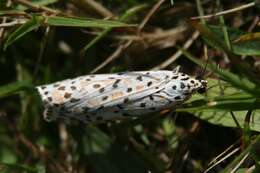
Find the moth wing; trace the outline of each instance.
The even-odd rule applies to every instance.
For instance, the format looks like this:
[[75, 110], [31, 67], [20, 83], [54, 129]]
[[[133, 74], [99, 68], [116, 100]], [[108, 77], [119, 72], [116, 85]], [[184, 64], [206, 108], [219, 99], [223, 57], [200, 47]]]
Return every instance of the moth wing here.
[[134, 72], [119, 74], [109, 74], [90, 76], [83, 76], [76, 78], [62, 81], [51, 84], [36, 87], [39, 93], [44, 104], [45, 110], [44, 116], [49, 120], [53, 120], [58, 117], [65, 118], [78, 114], [86, 113], [86, 110], [91, 111], [104, 107], [110, 107], [123, 104], [126, 102], [134, 101], [152, 94], [163, 89], [167, 80], [161, 80], [161, 73], [157, 73], [149, 75], [145, 72]]
[[78, 105], [82, 102], [82, 98], [91, 98], [95, 96], [98, 92], [100, 88], [104, 87], [104, 88], [112, 84], [117, 79], [109, 79], [109, 81], [105, 75], [97, 75], [99, 79], [92, 77], [88, 76], [84, 76], [72, 79], [65, 80], [50, 84], [35, 87], [36, 88], [44, 104], [44, 115], [45, 119], [50, 121], [55, 119], [60, 116], [64, 115], [65, 117], [69, 115], [74, 113], [68, 108]]
[[101, 108], [106, 107], [110, 107], [118, 105], [120, 106], [121, 105], [128, 102], [132, 102], [139, 99], [147, 96], [157, 92], [163, 89], [168, 80], [162, 80], [158, 78], [155, 76], [150, 75], [146, 75], [140, 72], [141, 73], [135, 72], [130, 72], [132, 73], [127, 73], [121, 74], [121, 77], [119, 82], [113, 81], [115, 82], [111, 85], [107, 85], [107, 87], [105, 87], [103, 92], [98, 94], [93, 97], [88, 97], [90, 96], [86, 95], [82, 98], [83, 102], [72, 107], [72, 109], [83, 107], [88, 107], [90, 111], [94, 111]]

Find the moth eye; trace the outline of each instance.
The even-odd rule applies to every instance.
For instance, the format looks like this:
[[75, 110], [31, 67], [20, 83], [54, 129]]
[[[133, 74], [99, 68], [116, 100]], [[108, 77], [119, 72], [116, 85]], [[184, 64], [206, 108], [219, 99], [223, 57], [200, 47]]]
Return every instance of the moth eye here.
[[202, 85], [202, 87], [198, 89], [198, 91], [197, 92], [201, 94], [206, 92], [207, 83], [208, 82], [204, 80], [200, 80], [200, 81]]
[[206, 87], [203, 87], [199, 89], [198, 90], [197, 92], [201, 94], [206, 92]]

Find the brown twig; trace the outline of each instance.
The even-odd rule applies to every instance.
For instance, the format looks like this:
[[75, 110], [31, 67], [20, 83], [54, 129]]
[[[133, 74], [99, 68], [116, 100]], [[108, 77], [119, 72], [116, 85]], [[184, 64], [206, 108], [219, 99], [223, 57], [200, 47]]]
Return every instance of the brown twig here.
[[[133, 40], [129, 40], [124, 44], [118, 47], [105, 61], [90, 72], [91, 73], [95, 73], [106, 66], [106, 65], [110, 63], [114, 60], [120, 56], [120, 54], [132, 44]], [[138, 28], [138, 32], [137, 35], [139, 35], [142, 29], [148, 21], [150, 18], [154, 13], [160, 6], [165, 0], [159, 0], [148, 13], [144, 19], [142, 21]]]
[[236, 12], [252, 7], [256, 5], [256, 3], [254, 2], [250, 2], [252, 3], [247, 3], [249, 4], [242, 5], [238, 7], [223, 11], [213, 14], [212, 14], [201, 16], [192, 17], [191, 19], [193, 20], [200, 19], [206, 19], [216, 17], [223, 15], [224, 15]]
[[142, 22], [141, 23], [140, 25], [139, 23], [138, 29], [138, 33], [142, 32], [141, 31], [144, 27], [151, 17], [155, 12], [161, 5], [165, 0], [159, 0], [152, 8], [144, 18]]
[[[4, 28], [1, 28], [0, 26], [0, 44], [3, 38], [4, 32]], [[3, 17], [3, 19], [0, 25], [3, 24], [5, 24], [7, 20], [7, 17]], [[6, 3], [6, 7], [10, 7], [11, 5], [11, 0], [8, 0]]]
[[114, 16], [114, 15], [110, 10], [106, 8], [101, 4], [100, 3], [95, 1], [96, 0], [83, 0], [80, 2], [85, 3], [89, 6], [96, 10], [98, 13], [104, 17], [109, 18], [113, 18]]
[[29, 17], [29, 16], [26, 12], [22, 11], [8, 10], [10, 11], [5, 11], [3, 15], [2, 13], [0, 16], [2, 17], [3, 16], [9, 16], [7, 17], [12, 16], [24, 16]]
[[132, 41], [131, 39], [130, 41], [129, 41], [124, 44], [119, 46], [106, 60], [90, 72], [91, 74], [95, 73], [106, 66], [107, 65], [119, 57], [120, 54], [127, 48], [131, 45]]
[[[220, 156], [224, 156], [223, 158], [222, 158], [219, 160], [218, 160], [203, 172], [206, 173], [208, 172], [213, 168], [219, 164], [224, 161], [228, 158], [230, 157], [239, 151], [241, 149], [238, 147], [233, 150], [231, 151], [228, 151], [228, 153], [226, 152], [227, 150], [220, 154], [222, 155]], [[226, 155], [225, 156], [224, 155], [225, 153]]]
[[[5, 23], [3, 22], [5, 21], [7, 21], [3, 19], [3, 21], [0, 25], [0, 27], [1, 29], [5, 28], [10, 27], [17, 25], [23, 24], [27, 22], [26, 20], [15, 20], [11, 22]], [[1, 37], [1, 31], [0, 29], [0, 39]]]
[[44, 11], [48, 13], [55, 14], [61, 13], [59, 11], [55, 10], [52, 9], [44, 6], [36, 5], [26, 0], [13, 0], [13, 2], [15, 2], [30, 8], [36, 11]]
[[[157, 66], [152, 68], [151, 70], [158, 70], [163, 69], [170, 65], [171, 64], [182, 55], [182, 51], [180, 50], [177, 51], [177, 52], [172, 55], [172, 56], [162, 63]], [[196, 31], [192, 34], [191, 38], [186, 41], [183, 46], [183, 50], [184, 48], [185, 50], [189, 48], [192, 44], [198, 37], [201, 34], [197, 31]]]
[[246, 154], [245, 155], [240, 161], [230, 172], [231, 173], [233, 173], [237, 172], [237, 171], [239, 168], [249, 156], [249, 152]]

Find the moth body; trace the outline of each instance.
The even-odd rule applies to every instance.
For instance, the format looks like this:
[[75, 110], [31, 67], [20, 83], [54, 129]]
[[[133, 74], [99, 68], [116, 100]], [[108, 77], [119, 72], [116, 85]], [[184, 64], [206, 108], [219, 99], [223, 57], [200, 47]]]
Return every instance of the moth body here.
[[140, 116], [145, 114], [162, 110], [166, 108], [176, 108], [177, 105], [181, 104], [191, 97], [192, 94], [199, 90], [205, 90], [206, 86], [206, 81], [193, 78], [183, 73], [176, 71], [148, 71], [130, 72], [111, 74], [88, 75], [62, 81], [51, 84], [44, 85], [36, 87], [40, 95], [45, 107], [44, 118], [49, 121], [60, 119], [67, 121], [74, 120], [78, 120], [87, 123], [93, 123], [125, 118], [131, 118]]

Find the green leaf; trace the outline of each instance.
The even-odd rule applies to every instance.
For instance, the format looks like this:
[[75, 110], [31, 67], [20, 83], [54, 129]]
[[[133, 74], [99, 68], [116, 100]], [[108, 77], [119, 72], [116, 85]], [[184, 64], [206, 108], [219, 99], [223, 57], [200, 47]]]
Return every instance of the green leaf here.
[[32, 90], [33, 89], [33, 85], [30, 82], [24, 81], [20, 82], [16, 82], [2, 86], [0, 86], [0, 98], [15, 94], [16, 94], [20, 91], [28, 90]]
[[6, 39], [4, 46], [4, 50], [6, 50], [6, 48], [16, 41], [22, 37], [26, 34], [30, 32], [39, 27], [41, 23], [43, 18], [37, 17], [33, 17], [33, 18], [24, 24], [19, 27], [7, 37], [7, 41]]
[[3, 163], [0, 163], [0, 165], [4, 166], [4, 169], [7, 169], [11, 171], [19, 171], [17, 170], [21, 171], [25, 171], [29, 173], [37, 173], [38, 171], [34, 168], [23, 164], [19, 164], [5, 163], [1, 162]]
[[238, 127], [234, 120], [230, 112], [233, 112], [238, 123], [239, 123], [240, 127], [244, 127], [244, 120], [248, 109], [258, 109], [253, 112], [252, 117], [253, 118], [250, 124], [250, 129], [260, 132], [260, 101], [250, 94], [244, 93], [226, 83], [221, 82], [221, 85], [218, 80], [212, 79], [207, 79], [208, 83], [208, 90], [206, 96], [201, 95], [197, 94], [192, 97], [189, 101], [183, 105], [183, 108], [176, 109], [176, 111], [183, 111], [190, 112], [199, 118], [204, 120], [213, 124], [231, 127]]
[[33, 18], [24, 24], [17, 28], [14, 32], [9, 35], [4, 45], [4, 50], [13, 43], [26, 34], [33, 30], [37, 28], [42, 24], [53, 26], [58, 26], [77, 27], [95, 27], [99, 28], [118, 27], [125, 27], [134, 26], [132, 25], [124, 24], [124, 23], [116, 21], [105, 20], [95, 19], [78, 18], [53, 16], [41, 17], [43, 16], [34, 16]]
[[[228, 30], [226, 26], [224, 27], [225, 32], [223, 33], [223, 37], [221, 37], [208, 26], [204, 24], [203, 24], [193, 21], [192, 24], [197, 30], [199, 30], [203, 37], [211, 43], [214, 47], [224, 51], [228, 56], [227, 56], [233, 65], [234, 69], [242, 76], [245, 76], [252, 81], [257, 84], [260, 85], [260, 81], [258, 78], [257, 74], [252, 71], [251, 69], [251, 65], [246, 61], [241, 60], [241, 58], [234, 54], [233, 49], [234, 49], [232, 43], [229, 47], [227, 44], [231, 43], [228, 41], [232, 39], [230, 35], [227, 31]], [[228, 40], [227, 39], [229, 40], [226, 42], [223, 40]], [[225, 36], [229, 38], [227, 38], [225, 39]], [[220, 32], [222, 33], [222, 29]], [[223, 27], [222, 25], [221, 29]], [[220, 28], [219, 26], [218, 29]]]
[[90, 126], [86, 127], [86, 134], [83, 139], [83, 144], [84, 152], [88, 159], [89, 164], [91, 165], [95, 173], [101, 173], [105, 172], [110, 173], [134, 173], [132, 172], [139, 173], [148, 172], [149, 170], [152, 172], [158, 172], [152, 166], [147, 164], [144, 159], [137, 155], [129, 148], [127, 150], [123, 149], [121, 145], [117, 144], [116, 142], [112, 140], [104, 133], [98, 129]]
[[[31, 0], [30, 3], [34, 4], [32, 5], [41, 6], [46, 6], [57, 2], [59, 0]], [[16, 9], [21, 10], [25, 10], [29, 8], [27, 6], [19, 5], [21, 4], [17, 5]]]
[[216, 73], [220, 76], [220, 78], [227, 82], [228, 82], [238, 89], [244, 90], [244, 91], [253, 95], [255, 95], [255, 97], [260, 96], [260, 90], [259, 90], [257, 85], [244, 76], [240, 76], [223, 69], [220, 69], [217, 65], [213, 64], [207, 64], [195, 57], [191, 54], [185, 50], [181, 48], [178, 49], [181, 49], [184, 55], [190, 60], [197, 64], [203, 68], [205, 67], [209, 70]]
[[49, 16], [44, 19], [45, 24], [52, 26], [58, 26], [77, 27], [94, 27], [99, 28], [118, 27], [126, 27], [135, 26], [116, 21], [109, 20], [93, 19], [85, 18], [67, 17], [53, 16]]
[[237, 38], [235, 39], [237, 40], [234, 40], [235, 43], [244, 42], [255, 40], [258, 40], [259, 42], [260, 38], [260, 32], [257, 32], [253, 33], [249, 33], [242, 35]]
[[[140, 5], [139, 5], [129, 9], [120, 17], [119, 16], [119, 21], [124, 22], [130, 17], [134, 15], [138, 12], [148, 6], [146, 5], [142, 5], [144, 4]], [[86, 52], [89, 49], [95, 44], [109, 33], [109, 32], [114, 28], [110, 27], [108, 28], [103, 31], [97, 36], [93, 39], [85, 46], [84, 47], [82, 50], [82, 52]]]
[[[241, 36], [242, 36], [249, 33], [244, 32], [234, 28], [226, 27], [231, 41], [231, 44], [233, 53], [237, 54], [238, 55], [260, 55], [260, 41], [258, 40], [253, 40], [241, 42], [232, 43], [232, 40], [235, 40]], [[222, 29], [220, 26], [210, 25], [209, 26], [210, 30], [215, 33], [217, 37], [218, 37], [222, 40], [224, 40], [224, 34]], [[206, 38], [205, 38], [209, 44], [214, 45], [211, 41]], [[223, 41], [223, 45], [224, 44], [227, 46], [226, 42]]]

